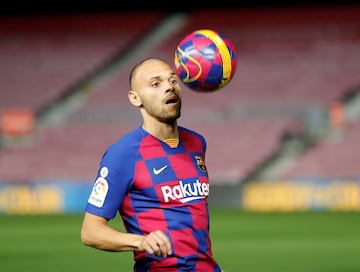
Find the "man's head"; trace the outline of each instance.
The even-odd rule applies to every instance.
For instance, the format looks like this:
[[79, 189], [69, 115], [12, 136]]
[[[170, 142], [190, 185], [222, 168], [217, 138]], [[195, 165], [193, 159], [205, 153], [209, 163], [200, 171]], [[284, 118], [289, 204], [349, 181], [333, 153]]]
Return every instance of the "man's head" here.
[[135, 66], [131, 71], [129, 80], [130, 88], [128, 95], [130, 102], [135, 106], [139, 108], [144, 120], [144, 121], [151, 120], [170, 124], [177, 121], [181, 114], [181, 89], [178, 78], [172, 67], [166, 62], [160, 59], [154, 58], [150, 58], [144, 60]]

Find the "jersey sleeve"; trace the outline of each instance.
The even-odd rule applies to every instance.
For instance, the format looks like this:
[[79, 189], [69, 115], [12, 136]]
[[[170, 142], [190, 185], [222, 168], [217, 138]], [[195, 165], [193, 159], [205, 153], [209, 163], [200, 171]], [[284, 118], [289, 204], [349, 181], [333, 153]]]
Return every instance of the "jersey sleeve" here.
[[125, 140], [120, 140], [120, 141], [110, 146], [108, 150], [104, 154], [100, 162], [96, 179], [89, 197], [85, 210], [90, 213], [109, 219], [114, 218], [120, 207], [126, 194], [127, 194], [132, 185], [136, 156], [137, 152], [130, 152], [137, 147], [132, 148], [131, 144]]

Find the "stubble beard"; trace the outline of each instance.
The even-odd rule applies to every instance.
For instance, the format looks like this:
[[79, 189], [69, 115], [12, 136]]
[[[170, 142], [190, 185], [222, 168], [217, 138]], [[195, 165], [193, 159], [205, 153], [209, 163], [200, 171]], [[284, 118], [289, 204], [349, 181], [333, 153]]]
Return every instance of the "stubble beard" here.
[[174, 114], [169, 114], [164, 110], [159, 119], [162, 122], [169, 124], [174, 124], [181, 116], [181, 103], [176, 110], [176, 113]]
[[145, 110], [146, 114], [159, 121], [170, 125], [174, 124], [181, 116], [181, 102], [178, 103], [180, 104], [175, 107], [177, 108], [170, 111], [168, 109], [167, 111], [165, 107], [161, 109], [156, 109], [153, 105], [153, 104], [143, 104], [143, 110]]

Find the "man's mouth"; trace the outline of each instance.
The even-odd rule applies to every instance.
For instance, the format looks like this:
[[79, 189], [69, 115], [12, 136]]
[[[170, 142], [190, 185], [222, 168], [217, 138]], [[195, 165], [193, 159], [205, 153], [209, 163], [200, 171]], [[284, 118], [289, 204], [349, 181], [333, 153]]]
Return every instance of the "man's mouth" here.
[[172, 96], [170, 97], [165, 100], [165, 104], [175, 104], [179, 101], [178, 97], [174, 96]]

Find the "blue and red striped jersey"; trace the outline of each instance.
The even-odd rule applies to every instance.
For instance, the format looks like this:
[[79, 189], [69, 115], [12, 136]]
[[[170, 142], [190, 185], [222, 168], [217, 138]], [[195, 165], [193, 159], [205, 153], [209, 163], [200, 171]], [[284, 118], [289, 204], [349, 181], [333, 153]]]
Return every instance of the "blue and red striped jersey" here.
[[179, 127], [179, 143], [177, 147], [172, 147], [147, 132], [141, 126], [127, 134], [110, 146], [103, 156], [99, 167], [98, 174], [86, 207], [87, 212], [110, 219], [115, 217], [118, 212], [121, 216], [127, 232], [136, 234], [145, 235], [155, 230], [161, 230], [169, 237], [172, 244], [172, 255], [164, 258], [150, 255], [144, 252], [134, 252], [134, 271], [165, 271], [170, 272], [189, 271], [220, 272], [221, 269], [213, 257], [209, 232], [209, 215], [207, 198], [209, 194], [209, 181], [207, 169], [205, 164], [206, 142], [203, 136], [196, 132], [183, 127]]

